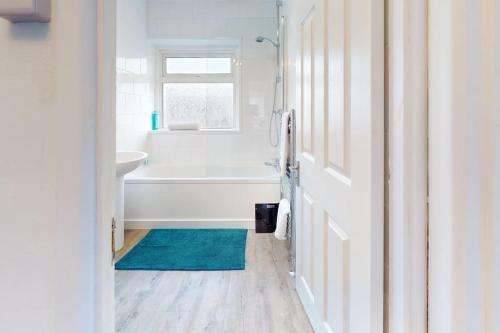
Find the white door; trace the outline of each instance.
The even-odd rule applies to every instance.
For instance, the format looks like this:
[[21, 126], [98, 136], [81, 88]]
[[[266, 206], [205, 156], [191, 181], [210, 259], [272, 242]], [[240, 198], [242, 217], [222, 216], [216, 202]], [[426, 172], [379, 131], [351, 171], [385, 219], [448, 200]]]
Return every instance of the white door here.
[[384, 128], [383, 124], [384, 90], [383, 27], [384, 9], [382, 0], [293, 0], [289, 3], [290, 25], [290, 56], [296, 70], [291, 83], [295, 85], [295, 101], [290, 101], [297, 109], [297, 156], [300, 163], [300, 185], [297, 189], [297, 289], [316, 332], [382, 332], [383, 312], [383, 164]]

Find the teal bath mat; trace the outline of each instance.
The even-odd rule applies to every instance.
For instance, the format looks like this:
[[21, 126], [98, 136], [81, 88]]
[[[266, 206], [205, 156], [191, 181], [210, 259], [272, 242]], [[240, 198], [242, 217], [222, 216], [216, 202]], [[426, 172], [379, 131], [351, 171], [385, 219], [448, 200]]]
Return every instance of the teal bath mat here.
[[156, 229], [151, 231], [122, 259], [115, 266], [117, 270], [175, 270], [198, 271], [229, 270], [245, 270], [245, 254], [247, 233], [246, 229]]

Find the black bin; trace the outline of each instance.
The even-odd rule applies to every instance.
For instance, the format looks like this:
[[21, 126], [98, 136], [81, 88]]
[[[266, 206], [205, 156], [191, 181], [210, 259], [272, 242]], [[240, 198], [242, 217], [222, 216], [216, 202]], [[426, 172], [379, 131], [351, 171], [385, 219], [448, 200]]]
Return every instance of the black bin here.
[[255, 204], [255, 225], [256, 233], [271, 233], [275, 232], [277, 219], [278, 209], [279, 203], [267, 203], [263, 204]]

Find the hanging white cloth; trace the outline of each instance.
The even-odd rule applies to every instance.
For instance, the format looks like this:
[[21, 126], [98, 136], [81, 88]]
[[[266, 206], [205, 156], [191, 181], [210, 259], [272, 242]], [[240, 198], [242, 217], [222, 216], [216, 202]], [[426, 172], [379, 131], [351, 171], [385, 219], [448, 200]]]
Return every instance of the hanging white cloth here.
[[277, 219], [277, 226], [275, 232], [275, 238], [279, 239], [280, 240], [287, 240], [287, 233], [288, 219], [290, 215], [291, 211], [291, 209], [290, 202], [286, 199], [282, 199], [279, 204]]

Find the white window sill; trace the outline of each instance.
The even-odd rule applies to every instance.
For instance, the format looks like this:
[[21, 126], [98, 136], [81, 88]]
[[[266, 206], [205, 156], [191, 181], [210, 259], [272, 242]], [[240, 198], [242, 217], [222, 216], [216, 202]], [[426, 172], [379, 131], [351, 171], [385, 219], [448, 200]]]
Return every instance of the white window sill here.
[[157, 130], [151, 130], [149, 131], [149, 135], [194, 135], [217, 134], [239, 134], [241, 130], [237, 129], [210, 129], [188, 130], [175, 130], [163, 129], [159, 129]]

